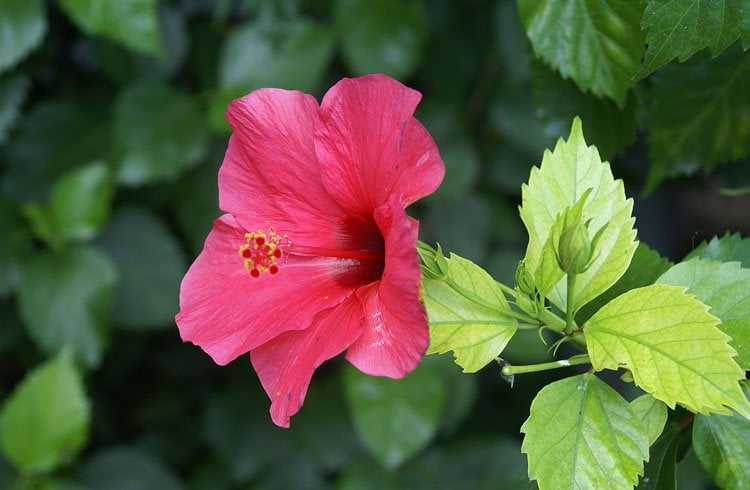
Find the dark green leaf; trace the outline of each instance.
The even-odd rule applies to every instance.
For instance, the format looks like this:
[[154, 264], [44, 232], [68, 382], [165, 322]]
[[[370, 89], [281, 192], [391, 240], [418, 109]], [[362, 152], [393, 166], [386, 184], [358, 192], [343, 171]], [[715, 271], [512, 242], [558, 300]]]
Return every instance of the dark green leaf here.
[[691, 173], [702, 167], [707, 168], [750, 155], [750, 52], [744, 54], [738, 45], [725, 51], [720, 57], [709, 61], [707, 55], [695, 56], [686, 63], [665, 66], [651, 77], [653, 84], [647, 94], [649, 102], [650, 141], [652, 165], [646, 184], [647, 190], [653, 190], [665, 177]]
[[0, 73], [12, 67], [39, 45], [47, 30], [47, 20], [44, 2], [40, 0], [3, 0], [2, 7], [0, 11], [0, 53]]
[[341, 377], [337, 376], [330, 376], [322, 378], [316, 377], [316, 381], [311, 385], [305, 400], [304, 408], [295, 418], [295, 430], [290, 434], [297, 438], [298, 443], [297, 447], [304, 450], [306, 454], [315, 461], [318, 467], [327, 472], [334, 472], [342, 470], [355, 458], [363, 455], [363, 449], [359, 443], [348, 416]]
[[287, 458], [292, 452], [291, 433], [268, 423], [267, 409], [264, 403], [249, 396], [247, 388], [240, 389], [224, 389], [215, 394], [207, 402], [203, 422], [203, 426], [206, 439], [211, 448], [227, 466], [234, 482], [244, 482], [253, 479], [265, 468], [275, 461]]
[[674, 422], [668, 422], [662, 434], [651, 447], [649, 457], [644, 469], [644, 473], [637, 486], [637, 490], [676, 490], [676, 468], [678, 460], [681, 459], [681, 450], [685, 440], [689, 438], [690, 432], [685, 430]]
[[69, 354], [64, 352], [31, 371], [17, 387], [5, 402], [0, 413], [0, 439], [5, 453], [13, 464], [24, 474], [29, 474], [50, 472], [75, 455], [83, 446], [87, 440], [90, 412], [89, 402], [86, 397], [82, 380]]
[[108, 329], [107, 318], [109, 302], [116, 278], [116, 269], [109, 259], [96, 249], [88, 247], [79, 247], [60, 253], [43, 252], [29, 260], [24, 268], [18, 295], [20, 313], [26, 324], [29, 334], [43, 351], [53, 353], [66, 346], [71, 347], [78, 360], [91, 367], [99, 364], [106, 341]]
[[740, 262], [744, 268], [750, 268], [750, 239], [747, 238], [743, 239], [739, 233], [728, 233], [721, 237], [713, 237], [709, 242], [704, 242], [699, 245], [685, 257], [684, 261], [697, 257], [725, 262], [729, 262], [733, 261]]
[[[9, 130], [13, 127], [20, 112], [20, 107], [25, 99], [30, 84], [28, 78], [21, 74], [15, 74], [0, 80], [0, 146], [6, 141]], [[0, 34], [0, 39], [2, 38], [2, 34]]]
[[333, 55], [333, 36], [330, 29], [322, 25], [302, 20], [276, 26], [276, 30], [271, 30], [266, 26], [255, 23], [248, 23], [234, 30], [223, 45], [219, 63], [219, 82], [221, 89], [212, 102], [210, 113], [211, 124], [215, 129], [227, 131], [229, 127], [224, 119], [225, 106], [234, 99], [262, 87], [273, 87], [298, 90], [309, 93], [316, 89]]
[[445, 387], [437, 372], [436, 367], [427, 363], [422, 363], [419, 367], [405, 378], [397, 380], [366, 375], [353, 368], [345, 369], [345, 387], [355, 428], [363, 444], [378, 461], [386, 468], [395, 468], [425, 447], [437, 432], [443, 405], [446, 396]]
[[671, 262], [640, 241], [628, 268], [620, 279], [610, 288], [581, 309], [576, 318], [581, 325], [603, 306], [616, 297], [627, 291], [652, 284], [665, 272], [672, 266]]
[[3, 296], [15, 290], [19, 281], [23, 260], [28, 254], [31, 247], [31, 237], [19, 212], [15, 205], [0, 194], [0, 242], [2, 246], [0, 250], [0, 296]]
[[197, 164], [207, 149], [208, 135], [203, 118], [193, 100], [167, 86], [148, 82], [137, 82], [128, 86], [119, 94], [115, 103], [114, 126], [114, 133], [121, 157], [119, 163], [119, 180], [128, 185], [139, 185], [155, 181], [174, 178], [185, 170]]
[[338, 0], [335, 9], [335, 21], [341, 40], [343, 55], [351, 71], [357, 74], [382, 73], [401, 79], [409, 78], [418, 67], [423, 53], [426, 37], [426, 21], [422, 5], [418, 0]]
[[183, 486], [172, 472], [161, 462], [149, 454], [136, 449], [124, 447], [117, 447], [100, 450], [84, 463], [79, 473], [79, 479], [93, 489], [122, 490], [183, 490]]
[[634, 141], [637, 124], [636, 110], [637, 106], [634, 90], [629, 91], [623, 108], [618, 108], [613, 101], [595, 96], [591, 93], [582, 93], [573, 81], [566, 80], [540, 62], [535, 59], [532, 63], [532, 85], [535, 102], [539, 110], [537, 114], [545, 124], [546, 133], [551, 137], [556, 138], [566, 133], [571, 120], [576, 116], [580, 116], [587, 131], [587, 140], [597, 147], [603, 159], [608, 159], [620, 152]]
[[7, 146], [1, 183], [3, 192], [19, 202], [40, 202], [46, 200], [53, 183], [66, 171], [87, 162], [95, 160], [108, 151], [111, 144], [109, 138], [109, 128], [102, 119], [101, 107], [95, 108], [69, 100], [53, 100], [47, 99], [34, 106], [29, 113], [21, 119], [12, 143]]
[[718, 55], [735, 41], [741, 38], [745, 50], [750, 44], [750, 23], [748, 15], [750, 4], [749, 0], [647, 0], [641, 23], [642, 28], [648, 31], [646, 41], [648, 45], [642, 65], [636, 77], [643, 78], [661, 66], [676, 58], [682, 63], [701, 49], [708, 47], [714, 57]]
[[583, 91], [591, 91], [595, 94], [613, 99], [621, 109], [625, 106], [628, 92], [633, 85], [632, 77], [639, 68], [644, 48], [644, 38], [639, 24], [642, 10], [640, 2], [625, 0], [576, 0], [564, 2], [553, 0], [519, 0], [519, 12], [536, 55], [562, 74], [563, 78], [572, 78]]
[[133, 50], [160, 56], [164, 56], [164, 50], [161, 39], [157, 19], [157, 0], [124, 0], [112, 1], [90, 0], [56, 0], [67, 16], [82, 30], [91, 35], [100, 35], [125, 46]]
[[[697, 415], [694, 422], [693, 433], [693, 448], [697, 457], [719, 487], [729, 489], [734, 488], [739, 489], [750, 482], [750, 461], [747, 457], [750, 453], [750, 420], [736, 414], [730, 416], [711, 415], [709, 416]], [[746, 397], [749, 392], [748, 382], [744, 382]]]
[[114, 193], [113, 176], [108, 166], [102, 162], [95, 162], [67, 173], [54, 184], [51, 195], [49, 205], [52, 220], [58, 231], [64, 238], [72, 240], [84, 240], [92, 238], [108, 218]]
[[134, 329], [146, 329], [168, 327], [173, 327], [173, 317], [178, 308], [179, 284], [187, 268], [185, 257], [178, 243], [161, 221], [148, 212], [134, 208], [126, 208], [118, 211], [103, 231], [98, 243], [114, 261], [119, 271], [120, 280], [115, 292], [111, 318], [117, 326]]

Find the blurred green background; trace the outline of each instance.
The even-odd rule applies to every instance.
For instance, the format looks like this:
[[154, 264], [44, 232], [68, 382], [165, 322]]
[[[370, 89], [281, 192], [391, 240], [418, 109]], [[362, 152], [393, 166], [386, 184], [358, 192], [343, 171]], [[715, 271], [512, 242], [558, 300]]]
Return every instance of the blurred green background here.
[[[704, 239], [727, 230], [750, 232], [747, 199], [722, 197], [718, 189], [750, 182], [743, 162], [667, 181], [646, 197], [640, 198], [649, 172], [649, 91], [659, 80], [646, 79], [631, 91], [623, 108], [579, 89], [533, 57], [514, 1], [492, 0], [121, 0], [0, 0], [0, 399], [8, 406], [11, 392], [39, 365], [49, 367], [20, 403], [13, 427], [0, 425], [0, 487], [84, 489], [436, 489], [529, 488], [519, 430], [534, 394], [551, 379], [548, 374], [518, 377], [512, 389], [492, 365], [475, 375], [462, 375], [449, 356], [430, 356], [414, 374], [400, 382], [363, 377], [337, 359], [317, 371], [305, 404], [289, 431], [274, 427], [267, 412], [269, 403], [246, 357], [220, 368], [195, 346], [182, 344], [173, 321], [181, 278], [200, 249], [217, 210], [216, 176], [230, 130], [222, 115], [228, 101], [263, 86], [297, 89], [320, 96], [341, 77], [377, 72], [388, 74], [424, 93], [417, 115], [437, 141], [448, 172], [441, 188], [410, 211], [421, 219], [421, 238], [482, 264], [497, 279], [509, 284], [525, 246], [525, 233], [517, 212], [521, 185], [558, 137], [567, 136], [573, 115], [582, 115], [586, 137], [612, 162], [614, 175], [625, 180], [627, 195], [636, 197], [636, 223], [641, 240], [675, 261]], [[534, 333], [519, 332], [504, 356], [518, 363], [539, 362], [548, 356]], [[683, 488], [702, 488], [707, 481], [690, 456], [680, 468]], [[19, 444], [29, 445], [20, 465], [14, 455]]]

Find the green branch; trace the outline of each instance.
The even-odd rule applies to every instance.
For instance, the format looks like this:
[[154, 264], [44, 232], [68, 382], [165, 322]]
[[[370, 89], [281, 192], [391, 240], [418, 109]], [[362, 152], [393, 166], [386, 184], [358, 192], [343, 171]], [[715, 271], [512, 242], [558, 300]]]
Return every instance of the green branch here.
[[569, 359], [529, 365], [515, 366], [508, 364], [504, 364], [501, 371], [504, 376], [512, 376], [518, 374], [537, 372], [590, 363], [589, 355], [581, 355], [579, 356], [575, 356]]

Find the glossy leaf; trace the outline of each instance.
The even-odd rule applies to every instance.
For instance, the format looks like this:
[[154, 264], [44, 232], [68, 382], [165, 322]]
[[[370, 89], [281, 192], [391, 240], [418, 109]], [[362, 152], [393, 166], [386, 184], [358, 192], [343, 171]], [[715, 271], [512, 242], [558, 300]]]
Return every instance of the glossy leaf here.
[[745, 49], [750, 48], [750, 23], [747, 12], [750, 11], [750, 2], [746, 0], [647, 0], [641, 23], [642, 28], [647, 31], [646, 41], [648, 45], [641, 68], [636, 76], [642, 78], [676, 58], [682, 63], [697, 52], [708, 47], [715, 57], [740, 38]]
[[203, 118], [193, 100], [165, 85], [148, 82], [137, 82], [128, 86], [119, 94], [115, 103], [114, 122], [114, 130], [115, 138], [121, 157], [119, 161], [119, 181], [125, 184], [136, 186], [156, 181], [174, 178], [185, 170], [196, 165], [205, 153], [208, 142], [208, 135]]
[[648, 437], [631, 406], [616, 391], [592, 374], [584, 374], [563, 379], [545, 386], [537, 395], [531, 405], [530, 415], [521, 428], [525, 434], [522, 450], [528, 457], [530, 478], [538, 481], [540, 488], [555, 489], [584, 488], [625, 488], [634, 485], [643, 471], [643, 460], [648, 457]]
[[40, 44], [47, 31], [47, 16], [44, 2], [40, 0], [3, 0], [2, 9], [0, 9], [0, 50], [0, 73], [14, 66]]
[[635, 399], [630, 402], [631, 408], [645, 430], [648, 437], [649, 445], [652, 445], [661, 435], [667, 420], [668, 413], [666, 405], [649, 394], [644, 394]]
[[116, 325], [130, 329], [147, 329], [173, 327], [173, 317], [178, 308], [179, 284], [187, 268], [185, 256], [175, 238], [163, 223], [149, 212], [135, 208], [123, 208], [118, 211], [104, 230], [98, 242], [103, 250], [112, 258], [119, 271], [119, 283], [114, 294], [112, 312], [112, 318]]
[[0, 412], [0, 440], [4, 452], [12, 463], [24, 474], [46, 473], [52, 471], [71, 458], [83, 447], [87, 439], [90, 416], [90, 405], [85, 393], [83, 381], [69, 354], [64, 352], [28, 373], [5, 401]]
[[356, 74], [381, 73], [401, 79], [409, 78], [417, 69], [423, 53], [426, 34], [425, 17], [421, 2], [414, 0], [337, 0], [335, 11], [335, 21], [340, 36], [344, 59], [352, 72]]
[[696, 257], [700, 257], [704, 259], [711, 259], [723, 262], [740, 262], [744, 268], [750, 268], [750, 238], [744, 238], [738, 233], [727, 233], [722, 237], [715, 236], [709, 241], [702, 243], [695, 248], [686, 256], [685, 261]]
[[345, 388], [355, 428], [362, 443], [377, 461], [386, 468], [395, 468], [425, 447], [437, 432], [443, 405], [446, 395], [445, 388], [435, 368], [428, 363], [422, 363], [418, 368], [401, 380], [369, 376], [362, 373], [353, 368], [346, 369], [344, 375]]
[[580, 308], [613, 285], [626, 272], [637, 245], [635, 238], [634, 220], [631, 216], [633, 201], [625, 198], [622, 180], [614, 180], [608, 162], [601, 162], [596, 148], [587, 146], [584, 139], [580, 119], [575, 118], [568, 141], [559, 140], [553, 152], [545, 151], [541, 166], [532, 168], [528, 184], [522, 185], [522, 203], [520, 214], [529, 234], [529, 243], [526, 251], [525, 262], [530, 273], [535, 276], [537, 287], [544, 293], [549, 291], [548, 298], [561, 309], [565, 309], [566, 298], [564, 274], [557, 265], [548, 241], [559, 215], [579, 201], [585, 192], [591, 191], [583, 206], [583, 219], [590, 222], [588, 227], [590, 239], [603, 227], [607, 227], [594, 252], [595, 257], [587, 271], [577, 276], [577, 286], [574, 297], [576, 306]]
[[[693, 429], [693, 447], [696, 455], [719, 488], [742, 488], [750, 482], [750, 461], [747, 457], [750, 452], [750, 420], [744, 418], [737, 414], [731, 416], [713, 415], [705, 416], [701, 415], [696, 416]], [[748, 381], [742, 383], [746, 388], [746, 393], [750, 393]]]
[[687, 287], [688, 292], [710, 307], [710, 312], [722, 321], [717, 327], [731, 337], [730, 344], [737, 352], [736, 362], [744, 369], [750, 369], [750, 269], [743, 268], [736, 262], [724, 263], [696, 258], [676, 265], [659, 278], [658, 283], [677, 285]]
[[103, 36], [133, 50], [160, 56], [164, 54], [157, 18], [157, 0], [120, 0], [115, 2], [96, 0], [56, 0], [65, 13], [80, 29], [89, 34]]
[[707, 312], [708, 307], [687, 293], [684, 287], [659, 284], [631, 290], [616, 298], [599, 310], [585, 325], [585, 335], [592, 364], [595, 370], [625, 368], [630, 370], [637, 385], [672, 408], [678, 403], [697, 413], [711, 413], [730, 414], [729, 407], [750, 418], [750, 405], [741, 392], [738, 380], [744, 379], [744, 372], [733, 360], [734, 351], [728, 344], [728, 337], [717, 328], [718, 319]]
[[476, 372], [498, 356], [516, 332], [518, 322], [503, 313], [509, 311], [510, 307], [497, 283], [485, 271], [475, 264], [452, 253], [450, 259], [445, 259], [446, 275], [441, 279], [423, 279], [423, 294], [430, 324], [430, 346], [427, 353], [444, 353], [452, 350], [457, 363], [463, 368], [464, 372]]
[[595, 94], [613, 99], [621, 109], [625, 106], [627, 94], [633, 85], [632, 78], [639, 68], [644, 49], [644, 38], [639, 24], [642, 10], [640, 3], [626, 0], [577, 0], [562, 2], [551, 0], [519, 0], [519, 12], [536, 56], [561, 73], [564, 78], [572, 78], [582, 91], [591, 91]]
[[27, 93], [30, 83], [28, 78], [21, 74], [15, 74], [1, 79], [0, 80], [0, 146], [6, 141], [9, 131], [15, 123], [20, 113], [20, 108], [26, 98]]
[[109, 259], [96, 249], [88, 247], [79, 247], [61, 253], [43, 252], [29, 260], [24, 268], [18, 295], [20, 313], [31, 337], [42, 350], [51, 354], [66, 346], [71, 348], [76, 358], [91, 368], [100, 363], [108, 334], [108, 321], [107, 314], [112, 291], [116, 280], [116, 269]]
[[707, 168], [750, 155], [750, 52], [742, 52], [737, 46], [727, 50], [718, 58], [709, 61], [705, 55], [696, 56], [684, 64], [665, 66], [651, 77], [652, 85], [646, 94], [649, 101], [648, 114], [650, 125], [650, 154], [652, 163], [646, 185], [648, 190], [652, 190], [666, 177], [691, 173], [702, 167]]

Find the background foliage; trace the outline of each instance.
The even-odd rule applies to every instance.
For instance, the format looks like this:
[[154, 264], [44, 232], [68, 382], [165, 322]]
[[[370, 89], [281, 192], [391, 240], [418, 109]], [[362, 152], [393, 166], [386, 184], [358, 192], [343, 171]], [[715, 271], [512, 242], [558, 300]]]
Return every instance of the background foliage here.
[[[220, 369], [195, 347], [181, 344], [173, 322], [180, 280], [217, 214], [216, 175], [230, 129], [222, 117], [228, 101], [263, 85], [293, 88], [320, 95], [341, 77], [379, 71], [396, 77], [425, 94], [417, 115], [435, 137], [447, 167], [447, 179], [438, 192], [412, 211], [422, 219], [421, 238], [482, 264], [496, 278], [512, 284], [514, 268], [527, 243], [516, 208], [530, 168], [580, 114], [588, 143], [596, 144], [634, 200], [639, 238], [666, 257], [677, 261], [703, 240], [732, 229], [748, 234], [747, 198], [722, 196], [720, 189], [750, 186], [750, 51], [750, 15], [743, 0], [705, 1], [407, 0], [163, 0], [3, 0], [0, 4], [0, 478], [0, 487], [209, 489], [530, 488], [519, 432], [536, 392], [555, 377], [525, 374], [511, 389], [491, 365], [475, 375], [462, 375], [449, 355], [429, 356], [413, 375], [400, 382], [366, 377], [336, 361], [318, 371], [305, 405], [288, 432], [271, 425], [267, 401], [246, 357]], [[652, 449], [652, 461], [674, 461], [681, 488], [705, 488], [716, 452], [710, 442], [685, 452], [685, 428], [672, 419]], [[503, 355], [516, 363], [540, 362], [548, 357], [531, 333], [518, 331]], [[748, 262], [738, 235], [700, 246], [695, 255]], [[747, 421], [697, 417], [694, 430], [721, 438]], [[701, 276], [747, 281], [742, 268], [698, 262]], [[649, 249], [638, 248], [635, 263], [663, 272], [663, 264]], [[724, 487], [749, 469], [740, 461], [713, 479]], [[589, 375], [577, 379], [606, 398], [608, 388]], [[676, 276], [673, 283], [692, 287], [700, 298], [701, 285]], [[670, 478], [647, 466], [646, 473], [668, 484]], [[735, 441], [740, 455], [748, 439]], [[738, 14], [719, 17], [721, 8]]]

